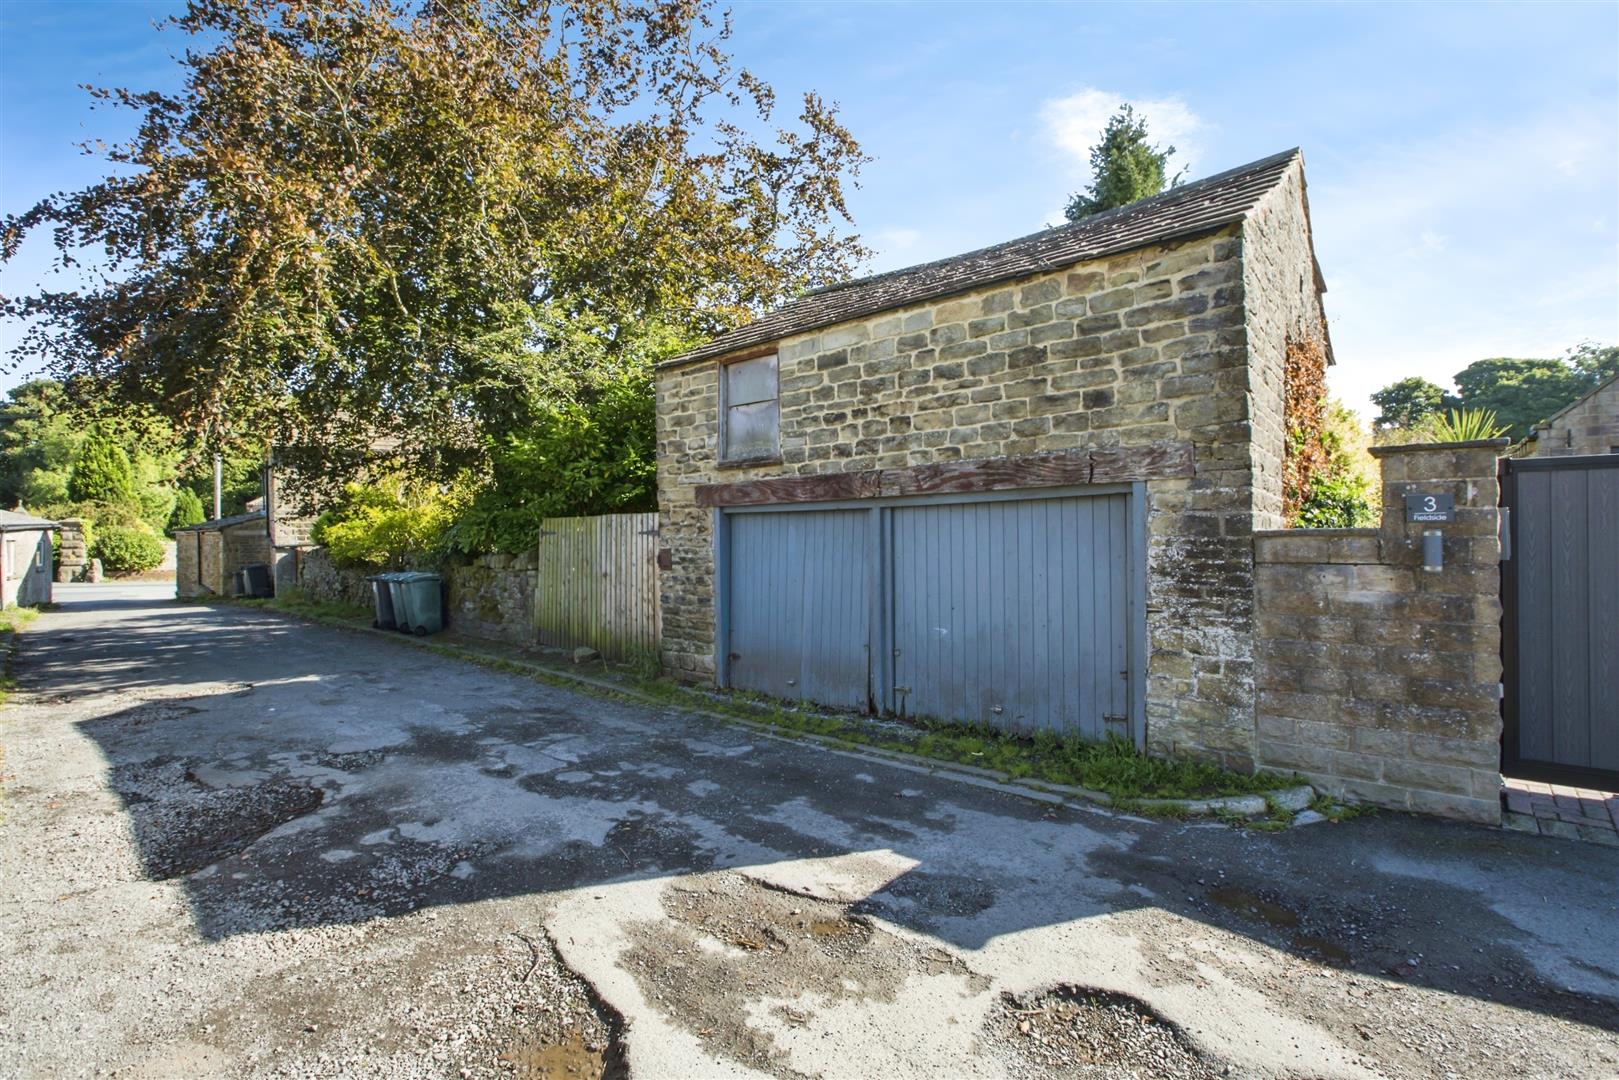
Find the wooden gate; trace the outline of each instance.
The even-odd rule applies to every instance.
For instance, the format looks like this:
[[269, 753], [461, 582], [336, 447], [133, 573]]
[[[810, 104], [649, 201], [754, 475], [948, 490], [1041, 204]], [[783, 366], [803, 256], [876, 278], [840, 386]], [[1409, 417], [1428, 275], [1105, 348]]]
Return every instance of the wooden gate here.
[[623, 660], [640, 653], [656, 653], [659, 647], [658, 516], [655, 512], [587, 517], [545, 519], [540, 535], [535, 610], [537, 638], [541, 644], [567, 648], [589, 646], [610, 659]]
[[1510, 512], [1510, 544], [1503, 566], [1503, 664], [1505, 676], [1503, 770], [1510, 776], [1611, 786], [1619, 782], [1619, 454], [1587, 457], [1505, 459], [1502, 470], [1502, 500]]

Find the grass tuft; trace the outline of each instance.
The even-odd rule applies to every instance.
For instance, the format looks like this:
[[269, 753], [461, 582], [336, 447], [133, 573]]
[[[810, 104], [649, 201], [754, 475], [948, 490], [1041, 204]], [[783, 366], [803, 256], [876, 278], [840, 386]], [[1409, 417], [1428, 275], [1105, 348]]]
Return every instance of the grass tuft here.
[[4, 652], [0, 659], [0, 707], [4, 704], [16, 687], [14, 672], [15, 659], [19, 644], [16, 634], [39, 617], [40, 610], [32, 607], [19, 607], [14, 605], [0, 610], [0, 652]]
[[1347, 821], [1378, 813], [1378, 808], [1368, 804], [1339, 804], [1327, 796], [1318, 794], [1309, 805], [1309, 809], [1313, 810], [1335, 823]]

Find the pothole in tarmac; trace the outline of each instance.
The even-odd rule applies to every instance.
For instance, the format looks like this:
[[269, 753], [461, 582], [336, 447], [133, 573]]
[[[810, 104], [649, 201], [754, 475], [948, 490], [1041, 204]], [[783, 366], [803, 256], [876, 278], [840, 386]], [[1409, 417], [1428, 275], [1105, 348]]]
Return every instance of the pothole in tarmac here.
[[622, 961], [648, 999], [672, 1022], [695, 1034], [716, 1054], [780, 1076], [797, 1076], [772, 1032], [800, 1028], [815, 1029], [818, 1010], [851, 1002], [890, 1003], [912, 977], [952, 979], [956, 991], [969, 996], [986, 991], [989, 982], [942, 948], [897, 937], [841, 905], [773, 888], [733, 872], [688, 877], [665, 888], [661, 899], [666, 918], [630, 928], [631, 948]]
[[1014, 1076], [1037, 1078], [1104, 1078], [1116, 1080], [1210, 1080], [1226, 1075], [1222, 1064], [1204, 1054], [1175, 1026], [1138, 999], [1123, 994], [1064, 985], [1048, 991], [1015, 997], [1007, 993], [985, 1022], [983, 1040]]
[[143, 863], [151, 879], [163, 880], [184, 876], [240, 852], [271, 830], [319, 808], [325, 792], [306, 784], [274, 780], [251, 786], [211, 789], [199, 781], [186, 761], [174, 759], [156, 759], [117, 767], [113, 771], [113, 784], [128, 806]]

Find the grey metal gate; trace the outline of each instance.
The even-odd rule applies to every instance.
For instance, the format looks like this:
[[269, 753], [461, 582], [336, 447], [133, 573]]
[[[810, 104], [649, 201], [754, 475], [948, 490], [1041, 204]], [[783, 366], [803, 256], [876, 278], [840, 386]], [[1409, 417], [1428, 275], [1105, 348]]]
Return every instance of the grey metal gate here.
[[1145, 653], [1145, 521], [1138, 486], [963, 496], [896, 497], [808, 507], [778, 506], [723, 511], [718, 522], [719, 681], [724, 685], [842, 707], [986, 725], [1028, 733], [1044, 729], [1097, 739], [1110, 731], [1142, 743], [1142, 659]]
[[723, 584], [729, 624], [727, 666], [729, 685], [785, 698], [804, 699], [838, 707], [864, 709], [872, 705], [869, 647], [872, 603], [870, 514], [859, 510], [822, 510], [786, 513], [742, 513], [730, 515]]
[[1619, 781], [1619, 455], [1504, 460], [1501, 498], [1510, 511], [1510, 545], [1503, 566], [1503, 664], [1505, 675], [1503, 770], [1518, 777], [1612, 785]]
[[893, 640], [895, 709], [902, 714], [978, 723], [1028, 734], [1042, 729], [1099, 740], [1110, 731], [1129, 738], [1127, 498], [1123, 494], [1097, 497], [1002, 501], [898, 508], [893, 511]]

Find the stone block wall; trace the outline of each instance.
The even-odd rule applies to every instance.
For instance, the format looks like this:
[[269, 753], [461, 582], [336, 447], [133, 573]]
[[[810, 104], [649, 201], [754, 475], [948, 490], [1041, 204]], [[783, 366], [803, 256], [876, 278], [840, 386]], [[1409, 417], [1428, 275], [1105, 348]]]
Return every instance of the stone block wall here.
[[[443, 574], [446, 594], [444, 614], [446, 627], [471, 637], [525, 643], [534, 639], [534, 597], [537, 580], [537, 553], [517, 555], [482, 555], [466, 563], [434, 568]], [[373, 605], [371, 586], [365, 579], [373, 571], [335, 567], [324, 548], [296, 548], [297, 586], [314, 598], [369, 608]]]
[[266, 521], [262, 518], [220, 529], [224, 546], [222, 571], [223, 577], [223, 593], [234, 594], [233, 574], [245, 565], [257, 563], [273, 565], [274, 553], [269, 541]]
[[[1255, 534], [1257, 590], [1257, 759], [1262, 767], [1296, 771], [1333, 795], [1390, 807], [1490, 823], [1499, 822], [1501, 631], [1497, 454], [1507, 443], [1498, 442], [1377, 448], [1382, 470], [1383, 526], [1374, 530], [1288, 530]], [[1418, 493], [1449, 493], [1455, 497], [1456, 521], [1437, 525], [1407, 524], [1403, 496]], [[1435, 527], [1444, 534], [1444, 568], [1436, 573], [1422, 567], [1421, 533]]]
[[1537, 428], [1527, 450], [1531, 456], [1565, 456], [1619, 453], [1619, 377], [1615, 377]]
[[367, 607], [373, 606], [371, 586], [365, 579], [369, 571], [336, 567], [324, 547], [296, 548], [296, 585], [314, 599]]
[[447, 586], [446, 621], [459, 633], [486, 639], [525, 643], [534, 640], [534, 600], [538, 576], [537, 551], [518, 555], [493, 554], [478, 556], [468, 564], [451, 566], [444, 569]]
[[81, 580], [89, 561], [88, 544], [86, 539], [84, 520], [76, 518], [69, 518], [58, 522], [58, 541], [56, 554], [55, 581], [65, 583]]
[[[922, 304], [911, 305], [784, 339], [778, 343], [781, 461], [735, 469], [718, 461], [718, 363], [711, 361], [661, 370], [658, 377], [659, 529], [670, 558], [662, 577], [663, 663], [675, 675], [699, 682], [713, 679], [715, 627], [712, 511], [696, 505], [698, 484], [913, 467], [1087, 448], [1134, 447], [1169, 440], [1191, 445], [1194, 476], [1148, 481], [1148, 582], [1147, 743], [1153, 752], [1197, 755], [1243, 769], [1254, 764], [1253, 531], [1257, 520], [1280, 523], [1284, 338], [1292, 326], [1320, 326], [1300, 171], [1261, 205], [1274, 208], [1255, 237], [1242, 224]], [[1249, 272], [1250, 251], [1262, 252], [1266, 267]], [[1250, 352], [1251, 335], [1267, 342], [1263, 352]]]

